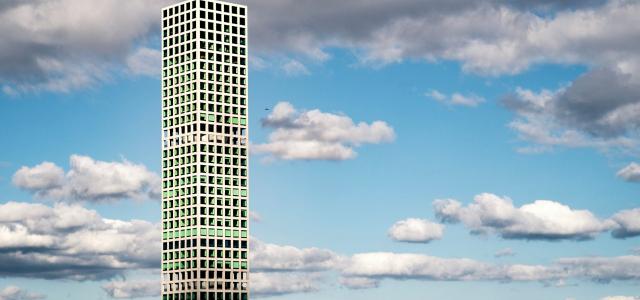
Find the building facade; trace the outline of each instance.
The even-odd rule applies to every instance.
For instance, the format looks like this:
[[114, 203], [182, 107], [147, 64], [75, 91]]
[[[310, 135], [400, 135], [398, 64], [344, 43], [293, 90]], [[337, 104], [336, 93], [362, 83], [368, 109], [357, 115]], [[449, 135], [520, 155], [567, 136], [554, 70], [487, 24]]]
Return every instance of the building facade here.
[[248, 274], [249, 228], [248, 154], [247, 6], [213, 0], [187, 0], [162, 9], [162, 235], [163, 242], [162, 259], [162, 300], [245, 300], [249, 298]]

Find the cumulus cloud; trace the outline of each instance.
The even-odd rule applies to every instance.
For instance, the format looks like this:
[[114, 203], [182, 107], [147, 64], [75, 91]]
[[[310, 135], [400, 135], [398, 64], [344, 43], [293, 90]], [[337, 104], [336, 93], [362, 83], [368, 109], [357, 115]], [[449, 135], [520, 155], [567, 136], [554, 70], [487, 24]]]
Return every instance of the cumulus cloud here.
[[[519, 88], [514, 94], [507, 96], [504, 100], [505, 106], [515, 113], [516, 118], [509, 126], [516, 131], [522, 140], [551, 149], [555, 146], [578, 147], [592, 147], [602, 149], [612, 149], [633, 150], [638, 144], [640, 120], [640, 80], [618, 68], [598, 68], [583, 75], [570, 85], [555, 91], [545, 90], [538, 92]], [[620, 176], [632, 176], [633, 166]]]
[[614, 215], [611, 219], [617, 224], [616, 228], [612, 232], [612, 236], [619, 238], [628, 238], [633, 237], [640, 236], [640, 207], [635, 209], [622, 211]]
[[137, 199], [158, 199], [160, 192], [160, 181], [159, 176], [148, 170], [145, 166], [126, 161], [120, 162], [111, 162], [97, 161], [88, 156], [72, 155], [70, 159], [70, 170], [65, 174], [63, 169], [48, 161], [33, 167], [22, 167], [13, 175], [13, 182], [15, 186], [34, 193], [37, 197], [73, 201], [104, 202], [128, 198]]
[[458, 93], [454, 93], [450, 96], [444, 94], [436, 90], [431, 90], [430, 92], [426, 93], [426, 97], [427, 96], [436, 101], [446, 104], [446, 105], [459, 106], [475, 107], [482, 103], [486, 101], [484, 98], [473, 94], [469, 95], [465, 95]]
[[14, 286], [8, 286], [0, 291], [0, 300], [35, 300], [44, 299], [46, 298], [42, 295], [28, 292], [18, 287]]
[[0, 82], [18, 91], [49, 90], [64, 92], [109, 80], [112, 74], [127, 64], [127, 57], [137, 52], [138, 44], [145, 44], [150, 37], [157, 35], [160, 22], [160, 8], [172, 2], [168, 0], [148, 0], [138, 1], [116, 0], [112, 1], [84, 0], [60, 0], [38, 1], [22, 1], [4, 1], [0, 8], [0, 28], [4, 29], [0, 34], [0, 39], [4, 41], [0, 47]]
[[384, 121], [375, 121], [370, 124], [363, 122], [355, 124], [350, 117], [340, 114], [325, 113], [319, 110], [299, 111], [288, 102], [280, 102], [274, 108], [270, 115], [263, 120], [263, 126], [274, 129], [270, 135], [267, 143], [254, 145], [252, 149], [258, 153], [265, 153], [274, 158], [286, 160], [346, 160], [355, 158], [357, 154], [353, 148], [366, 144], [379, 144], [393, 141], [395, 137], [395, 131]]
[[160, 239], [161, 233], [159, 225], [137, 220], [125, 221], [102, 218], [96, 211], [86, 209], [76, 205], [58, 204], [52, 207], [38, 204], [10, 202], [0, 205], [0, 264], [4, 266], [0, 271], [1, 276], [53, 279], [89, 280], [110, 278], [131, 269], [142, 268], [155, 268], [158, 264], [161, 243]]
[[251, 261], [251, 269], [258, 272], [277, 271], [277, 272], [294, 271], [309, 272], [316, 271], [329, 270], [334, 268], [340, 264], [341, 257], [332, 251], [316, 248], [308, 248], [302, 249], [291, 246], [284, 246], [262, 242], [256, 239], [251, 239], [249, 257]]
[[627, 166], [620, 170], [617, 174], [617, 176], [627, 181], [632, 182], [640, 182], [640, 164], [638, 164], [634, 162], [635, 163], [631, 163]]
[[432, 241], [441, 239], [444, 234], [444, 225], [431, 222], [428, 220], [413, 218], [402, 220], [397, 222], [389, 229], [388, 234], [391, 239], [401, 242], [418, 243], [427, 243]]
[[155, 280], [148, 281], [113, 281], [103, 285], [102, 287], [105, 292], [111, 297], [117, 299], [126, 299], [139, 298], [156, 297], [160, 296], [161, 289], [159, 281]]
[[495, 233], [506, 239], [545, 240], [588, 240], [603, 232], [613, 229], [616, 225], [608, 220], [600, 220], [590, 212], [586, 210], [576, 210], [557, 202], [545, 200], [540, 200], [516, 208], [510, 199], [497, 196], [493, 194], [484, 193], [476, 196], [473, 203], [466, 206], [455, 200], [437, 200], [433, 203], [436, 215], [443, 222], [457, 223], [461, 222], [475, 234], [486, 234]]

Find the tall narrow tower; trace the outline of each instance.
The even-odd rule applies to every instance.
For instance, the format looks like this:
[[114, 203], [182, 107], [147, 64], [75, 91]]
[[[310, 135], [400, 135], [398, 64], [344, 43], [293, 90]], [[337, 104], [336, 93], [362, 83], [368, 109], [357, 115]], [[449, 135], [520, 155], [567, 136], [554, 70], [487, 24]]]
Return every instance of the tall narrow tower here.
[[247, 7], [216, 0], [187, 0], [165, 8], [162, 12], [162, 50], [163, 54], [162, 81], [162, 210], [163, 236], [162, 267], [162, 300], [245, 300], [249, 299], [248, 276], [248, 241], [249, 231], [248, 208], [248, 142]]

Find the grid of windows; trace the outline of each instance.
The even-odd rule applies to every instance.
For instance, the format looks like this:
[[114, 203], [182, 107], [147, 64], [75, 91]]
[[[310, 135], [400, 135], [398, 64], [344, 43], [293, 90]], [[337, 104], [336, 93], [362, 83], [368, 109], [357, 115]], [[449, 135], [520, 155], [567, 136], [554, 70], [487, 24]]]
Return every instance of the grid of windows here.
[[248, 207], [248, 189], [247, 30], [246, 7], [216, 0], [187, 0], [163, 9], [162, 28], [162, 214], [163, 233], [162, 270], [162, 300], [245, 300], [249, 299], [248, 276], [248, 235], [249, 230]]

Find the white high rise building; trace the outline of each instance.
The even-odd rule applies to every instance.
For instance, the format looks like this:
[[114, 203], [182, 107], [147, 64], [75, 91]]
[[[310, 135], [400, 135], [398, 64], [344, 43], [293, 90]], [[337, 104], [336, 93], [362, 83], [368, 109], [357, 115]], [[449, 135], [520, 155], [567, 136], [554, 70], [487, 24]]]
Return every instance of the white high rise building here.
[[249, 299], [248, 274], [249, 201], [248, 182], [248, 137], [247, 6], [212, 0], [188, 0], [164, 8], [162, 12], [162, 50], [163, 56], [162, 79], [162, 217], [163, 231], [162, 272], [162, 300], [245, 300]]

